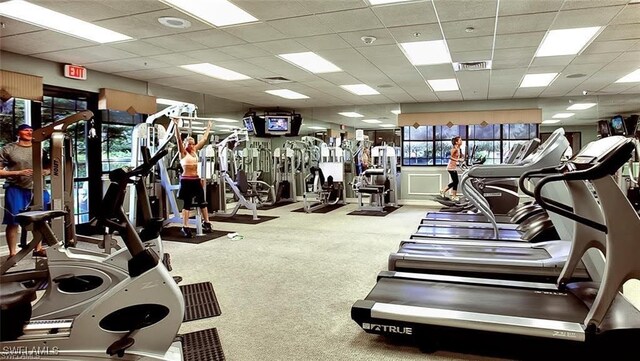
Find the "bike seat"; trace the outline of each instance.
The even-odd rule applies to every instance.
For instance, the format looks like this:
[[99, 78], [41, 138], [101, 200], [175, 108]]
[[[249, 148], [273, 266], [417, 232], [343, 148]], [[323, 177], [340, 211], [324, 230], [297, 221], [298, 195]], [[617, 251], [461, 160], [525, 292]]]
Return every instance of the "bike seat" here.
[[35, 289], [8, 290], [7, 287], [2, 287], [0, 290], [0, 309], [5, 310], [11, 309], [18, 305], [23, 304], [29, 304], [36, 299], [36, 293]]
[[59, 217], [67, 214], [67, 212], [62, 210], [52, 210], [48, 211], [31, 211], [19, 213], [16, 217], [16, 219], [22, 226], [26, 225], [40, 221], [47, 221], [51, 219]]

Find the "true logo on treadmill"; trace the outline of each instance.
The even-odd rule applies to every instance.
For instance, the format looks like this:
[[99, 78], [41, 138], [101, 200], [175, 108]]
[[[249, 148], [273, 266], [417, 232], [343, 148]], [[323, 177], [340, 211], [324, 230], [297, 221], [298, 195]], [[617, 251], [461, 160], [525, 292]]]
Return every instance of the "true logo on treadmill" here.
[[369, 331], [376, 332], [381, 332], [398, 334], [411, 335], [414, 333], [411, 327], [406, 327], [386, 325], [375, 324], [367, 323], [363, 323], [362, 328]]

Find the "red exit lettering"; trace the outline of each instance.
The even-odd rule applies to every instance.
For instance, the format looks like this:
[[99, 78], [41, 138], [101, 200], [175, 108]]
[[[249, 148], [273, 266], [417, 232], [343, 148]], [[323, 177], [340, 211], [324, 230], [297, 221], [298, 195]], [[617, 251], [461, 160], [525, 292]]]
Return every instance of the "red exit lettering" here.
[[87, 73], [86, 68], [82, 67], [83, 66], [71, 65], [67, 64], [64, 68], [64, 76], [68, 78], [76, 79], [81, 80], [86, 80]]

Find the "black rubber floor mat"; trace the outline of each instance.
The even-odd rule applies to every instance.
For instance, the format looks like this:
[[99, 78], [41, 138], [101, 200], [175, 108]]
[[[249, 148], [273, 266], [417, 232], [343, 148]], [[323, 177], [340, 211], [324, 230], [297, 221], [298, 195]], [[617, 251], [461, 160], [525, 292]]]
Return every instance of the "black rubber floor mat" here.
[[[343, 207], [346, 204], [337, 204], [333, 205], [328, 205], [322, 208], [316, 210], [310, 213], [322, 214], [325, 213], [328, 213], [336, 209]], [[305, 213], [305, 212], [304, 208], [300, 208], [292, 211], [292, 212]]]
[[222, 313], [212, 285], [210, 282], [201, 282], [203, 283], [188, 284], [179, 286], [184, 297], [185, 304], [184, 322], [206, 318], [218, 316]]
[[258, 207], [258, 210], [269, 210], [296, 203], [294, 202], [291, 201], [287, 202], [282, 202], [271, 205], [262, 205]]
[[252, 215], [246, 214], [237, 214], [231, 217], [226, 217], [216, 216], [212, 214], [209, 219], [214, 222], [238, 223], [243, 224], [259, 224], [271, 220], [278, 218], [280, 218], [276, 216], [272, 216], [258, 215], [259, 219], [258, 220], [254, 220]]
[[402, 206], [393, 207], [391, 206], [388, 206], [384, 207], [383, 212], [381, 212], [370, 210], [364, 210], [358, 211], [358, 210], [348, 213], [347, 214], [347, 215], [368, 216], [372, 216], [383, 217], [393, 212]]
[[[181, 235], [180, 231], [181, 227], [177, 227], [165, 227], [161, 232], [161, 237], [163, 241], [167, 241], [180, 242], [185, 243], [198, 244], [218, 238], [225, 236], [229, 233], [233, 233], [233, 231], [225, 231], [215, 230], [211, 233], [206, 233], [202, 236], [196, 236], [192, 238], [186, 238]], [[195, 232], [195, 228], [192, 228], [192, 232]]]
[[223, 361], [225, 358], [216, 328], [212, 328], [181, 335], [180, 336], [182, 341], [183, 361]]

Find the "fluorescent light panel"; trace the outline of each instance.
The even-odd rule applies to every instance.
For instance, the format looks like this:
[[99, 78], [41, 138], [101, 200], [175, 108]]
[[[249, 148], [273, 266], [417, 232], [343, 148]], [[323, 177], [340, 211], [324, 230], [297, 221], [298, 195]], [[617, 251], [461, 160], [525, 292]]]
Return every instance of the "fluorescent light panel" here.
[[280, 54], [277, 56], [286, 61], [313, 73], [326, 73], [343, 71], [339, 67], [316, 54], [312, 52], [303, 52], [297, 53]]
[[561, 121], [560, 119], [547, 119], [542, 122], [542, 124], [553, 124], [557, 123]]
[[373, 124], [378, 124], [382, 123], [382, 122], [376, 119], [363, 119], [362, 122]]
[[226, 0], [212, 0], [206, 1], [202, 0], [198, 1], [188, 0], [160, 0], [163, 2], [195, 18], [218, 27], [237, 24], [253, 22], [257, 21], [258, 19]]
[[393, 110], [390, 112], [394, 114], [397, 115], [401, 114], [401, 110]]
[[552, 116], [552, 118], [558, 118], [563, 119], [571, 117], [576, 113], [557, 113]]
[[435, 41], [426, 41], [402, 43], [400, 44], [406, 56], [413, 65], [428, 65], [450, 63], [452, 62], [448, 49], [444, 40], [437, 40]]
[[229, 81], [251, 79], [251, 78], [243, 74], [238, 73], [234, 71], [224, 68], [208, 63], [201, 63], [197, 64], [192, 64], [179, 66], [182, 68], [211, 77]]
[[169, 99], [161, 98], [157, 98], [156, 101], [157, 104], [167, 105], [171, 106], [176, 105], [180, 105], [185, 103], [183, 102], [177, 101]]
[[567, 110], [585, 110], [590, 108], [596, 105], [596, 103], [576, 103], [578, 104], [574, 104], [568, 107]]
[[363, 115], [356, 112], [341, 112], [337, 114], [339, 114], [343, 116], [348, 117], [357, 118], [364, 117]]
[[369, 2], [372, 6], [376, 5], [389, 4], [403, 2], [412, 1], [414, 0], [368, 0]]
[[549, 85], [556, 77], [559, 73], [543, 73], [539, 74], [526, 74], [520, 86], [521, 88], [528, 87], [544, 87]]
[[591, 41], [601, 28], [602, 27], [587, 27], [585, 28], [581, 28], [554, 30], [549, 31], [537, 51], [535, 56], [538, 57], [568, 55], [573, 55], [577, 54]]
[[436, 79], [434, 80], [428, 80], [428, 82], [431, 87], [434, 91], [455, 91], [459, 89], [458, 86], [456, 79]]
[[389, 128], [396, 127], [396, 125], [392, 124], [381, 124], [379, 125], [380, 127]]
[[267, 93], [288, 99], [305, 99], [309, 98], [308, 96], [286, 89], [279, 89], [277, 90], [270, 90], [264, 91]]
[[316, 126], [307, 126], [308, 129], [321, 130], [325, 130], [328, 128]]
[[365, 84], [354, 84], [350, 85], [341, 85], [342, 88], [354, 94], [359, 95], [375, 95], [380, 94], [379, 92], [369, 86]]
[[211, 119], [217, 122], [228, 123], [237, 123], [240, 121], [236, 120], [227, 118], [213, 118]]
[[617, 80], [616, 83], [638, 82], [640, 82], [640, 69], [638, 69]]
[[20, 0], [7, 1], [9, 2], [0, 3], [0, 15], [11, 18], [72, 36], [100, 43], [108, 43], [133, 39], [126, 35], [101, 27], [92, 24], [52, 10]]

